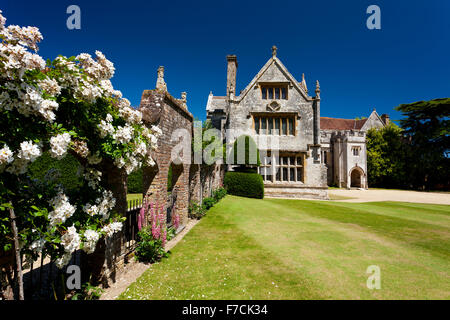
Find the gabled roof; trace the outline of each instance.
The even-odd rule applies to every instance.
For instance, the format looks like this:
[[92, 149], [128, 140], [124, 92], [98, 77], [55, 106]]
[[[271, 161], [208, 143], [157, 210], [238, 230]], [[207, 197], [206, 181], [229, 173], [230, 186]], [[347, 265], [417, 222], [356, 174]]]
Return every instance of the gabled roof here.
[[244, 98], [251, 88], [253, 88], [256, 83], [270, 66], [275, 63], [286, 77], [292, 84], [301, 94], [306, 100], [311, 100], [311, 97], [309, 97], [305, 89], [292, 75], [283, 64], [277, 57], [273, 55], [260, 70], [247, 86], [240, 94], [237, 99], [241, 100]]
[[368, 118], [359, 120], [351, 119], [341, 119], [337, 118], [321, 117], [320, 120], [320, 129], [323, 130], [360, 130], [366, 122]]
[[345, 119], [325, 117], [320, 117], [320, 130], [357, 130], [366, 131], [372, 127], [374, 127], [374, 121], [380, 123], [382, 127], [386, 125], [375, 110], [373, 110], [371, 114], [368, 118], [358, 120], [354, 119]]
[[[386, 125], [383, 120], [378, 114], [375, 109], [374, 109], [370, 115], [367, 120], [371, 120], [370, 121], [366, 121], [361, 130], [366, 131], [372, 127], [374, 127], [374, 124], [378, 123], [383, 127]], [[375, 125], [375, 127], [380, 127], [376, 125]]]
[[226, 97], [224, 96], [213, 96], [212, 92], [211, 92], [208, 97], [208, 99], [206, 109], [208, 111], [213, 111], [217, 109], [221, 109], [225, 110], [226, 108]]

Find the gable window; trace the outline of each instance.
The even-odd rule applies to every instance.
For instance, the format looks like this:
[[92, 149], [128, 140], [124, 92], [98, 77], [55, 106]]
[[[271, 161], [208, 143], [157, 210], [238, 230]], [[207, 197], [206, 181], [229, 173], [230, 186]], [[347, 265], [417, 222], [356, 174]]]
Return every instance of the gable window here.
[[261, 96], [263, 100], [281, 100], [279, 99], [287, 100], [287, 85], [262, 85], [261, 88]]
[[287, 99], [287, 89], [286, 87], [282, 87], [281, 90], [282, 95], [282, 99]]
[[261, 135], [275, 135], [296, 136], [296, 122], [295, 115], [273, 115], [269, 114], [264, 116], [254, 116], [253, 119], [254, 123], [254, 127], [256, 134]]
[[282, 120], [282, 135], [286, 135], [287, 133], [287, 119], [285, 118], [280, 119]]

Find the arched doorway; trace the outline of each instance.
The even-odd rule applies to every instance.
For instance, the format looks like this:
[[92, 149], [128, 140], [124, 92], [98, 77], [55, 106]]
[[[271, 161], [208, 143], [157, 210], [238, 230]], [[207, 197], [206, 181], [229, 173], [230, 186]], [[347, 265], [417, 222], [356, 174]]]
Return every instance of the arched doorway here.
[[363, 173], [361, 169], [357, 168], [354, 168], [351, 172], [350, 176], [351, 182], [350, 187], [355, 188], [361, 188], [362, 186], [362, 182], [364, 173]]

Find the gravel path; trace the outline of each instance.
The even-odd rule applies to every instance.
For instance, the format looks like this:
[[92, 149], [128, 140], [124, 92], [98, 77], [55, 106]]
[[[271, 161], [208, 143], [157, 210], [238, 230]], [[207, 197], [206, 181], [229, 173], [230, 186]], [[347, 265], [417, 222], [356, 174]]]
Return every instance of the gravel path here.
[[[147, 264], [138, 262], [133, 258], [126, 266], [120, 275], [116, 280], [109, 288], [105, 289], [100, 299], [101, 300], [113, 300], [117, 298], [127, 287], [137, 280], [147, 269], [151, 267], [151, 264]], [[172, 249], [200, 220], [190, 219], [189, 220], [185, 228], [171, 240], [167, 242], [165, 250], [168, 251]]]
[[391, 190], [375, 189], [365, 190], [353, 189], [349, 190], [345, 189], [330, 189], [328, 194], [353, 198], [354, 199], [336, 200], [334, 201], [347, 202], [360, 202], [383, 201], [390, 201], [411, 202], [418, 203], [439, 204], [450, 205], [450, 193], [426, 192], [399, 190]]

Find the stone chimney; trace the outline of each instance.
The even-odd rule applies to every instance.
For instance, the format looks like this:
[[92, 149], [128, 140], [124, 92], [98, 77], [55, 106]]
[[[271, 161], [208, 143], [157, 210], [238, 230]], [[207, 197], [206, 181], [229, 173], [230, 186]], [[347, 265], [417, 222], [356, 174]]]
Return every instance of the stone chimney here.
[[381, 117], [382, 120], [386, 126], [389, 125], [390, 121], [390, 119], [389, 115], [385, 114], [382, 114]]
[[234, 55], [227, 55], [227, 95], [229, 98], [231, 94], [234, 96], [236, 92], [236, 77], [238, 64], [237, 63], [237, 57]]

